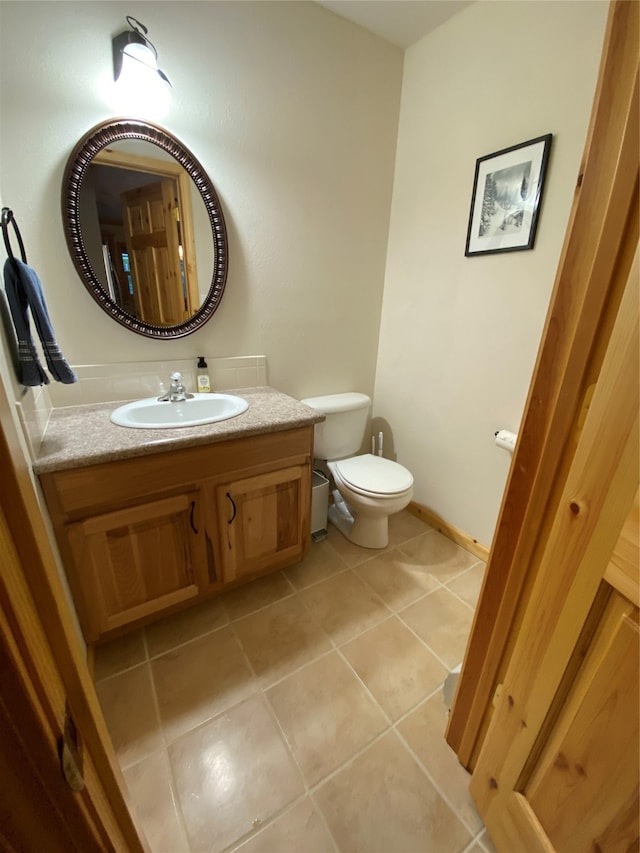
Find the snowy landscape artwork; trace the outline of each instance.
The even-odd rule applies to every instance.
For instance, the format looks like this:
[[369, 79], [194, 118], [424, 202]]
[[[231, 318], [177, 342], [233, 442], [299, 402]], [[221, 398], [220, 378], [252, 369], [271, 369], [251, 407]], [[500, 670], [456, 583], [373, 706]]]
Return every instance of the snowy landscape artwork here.
[[500, 151], [477, 160], [465, 256], [528, 249], [533, 248], [551, 138], [549, 134]]

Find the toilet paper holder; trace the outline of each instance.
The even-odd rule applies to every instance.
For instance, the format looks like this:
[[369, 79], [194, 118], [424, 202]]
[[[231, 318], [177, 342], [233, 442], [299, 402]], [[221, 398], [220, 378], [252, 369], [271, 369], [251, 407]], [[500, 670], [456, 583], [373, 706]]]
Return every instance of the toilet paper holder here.
[[517, 440], [518, 434], [507, 430], [501, 429], [503, 430], [496, 430], [494, 434], [496, 446], [505, 449], [511, 453], [513, 453]]

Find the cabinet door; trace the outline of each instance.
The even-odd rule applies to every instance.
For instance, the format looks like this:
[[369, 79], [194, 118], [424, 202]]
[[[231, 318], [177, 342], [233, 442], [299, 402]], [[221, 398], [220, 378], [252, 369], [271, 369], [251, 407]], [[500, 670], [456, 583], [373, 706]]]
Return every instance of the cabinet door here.
[[245, 575], [250, 575], [291, 564], [301, 559], [308, 545], [310, 518], [310, 481], [309, 466], [298, 465], [281, 470], [238, 480], [217, 487], [218, 522], [223, 555], [224, 582], [231, 582]]
[[205, 554], [202, 535], [198, 530], [197, 506], [198, 492], [193, 492], [97, 516], [68, 526], [67, 531], [85, 606], [79, 610], [86, 638], [90, 642], [106, 632], [195, 596], [204, 573]]

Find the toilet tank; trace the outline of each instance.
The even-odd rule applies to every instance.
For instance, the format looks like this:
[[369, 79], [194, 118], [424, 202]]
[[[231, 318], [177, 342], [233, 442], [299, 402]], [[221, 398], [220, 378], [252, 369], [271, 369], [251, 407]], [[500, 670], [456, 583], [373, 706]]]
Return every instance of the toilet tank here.
[[367, 395], [354, 392], [343, 393], [309, 398], [300, 401], [325, 415], [325, 421], [315, 425], [314, 446], [314, 457], [325, 460], [341, 459], [359, 452], [363, 442], [371, 401]]

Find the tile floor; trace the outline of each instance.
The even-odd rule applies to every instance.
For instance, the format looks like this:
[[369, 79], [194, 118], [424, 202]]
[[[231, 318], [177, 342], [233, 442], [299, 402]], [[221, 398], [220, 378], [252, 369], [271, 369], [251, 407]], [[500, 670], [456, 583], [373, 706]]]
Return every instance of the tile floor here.
[[331, 527], [326, 540], [313, 545], [304, 562], [139, 630], [96, 650], [96, 688], [138, 821], [155, 853], [228, 852], [248, 853], [491, 853], [494, 849], [468, 794], [468, 777], [442, 738], [447, 718], [441, 688], [447, 672], [462, 660], [485, 565], [406, 511], [391, 518], [389, 548], [381, 552], [355, 547]]

